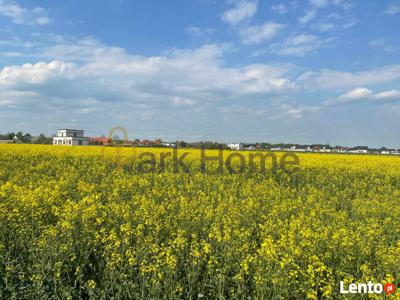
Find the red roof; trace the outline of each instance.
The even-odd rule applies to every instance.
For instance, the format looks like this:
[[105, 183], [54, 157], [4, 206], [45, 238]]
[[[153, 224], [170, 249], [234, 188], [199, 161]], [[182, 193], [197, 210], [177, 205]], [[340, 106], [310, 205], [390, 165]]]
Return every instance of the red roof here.
[[110, 139], [106, 137], [91, 137], [90, 140], [90, 142], [102, 142], [100, 143], [106, 144], [110, 142]]

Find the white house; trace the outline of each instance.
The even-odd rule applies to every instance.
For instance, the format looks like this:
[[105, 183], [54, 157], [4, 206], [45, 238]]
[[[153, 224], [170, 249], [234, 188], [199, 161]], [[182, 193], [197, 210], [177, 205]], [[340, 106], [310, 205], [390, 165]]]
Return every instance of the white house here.
[[227, 146], [232, 150], [243, 150], [244, 148], [242, 143], [228, 143]]
[[359, 149], [355, 151], [357, 152], [355, 153], [362, 154], [368, 154], [368, 150], [363, 149]]
[[64, 145], [75, 146], [79, 145], [84, 146], [88, 146], [89, 144], [89, 138], [85, 137], [84, 136], [84, 131], [82, 130], [68, 129], [59, 129], [56, 137], [53, 138], [53, 145]]

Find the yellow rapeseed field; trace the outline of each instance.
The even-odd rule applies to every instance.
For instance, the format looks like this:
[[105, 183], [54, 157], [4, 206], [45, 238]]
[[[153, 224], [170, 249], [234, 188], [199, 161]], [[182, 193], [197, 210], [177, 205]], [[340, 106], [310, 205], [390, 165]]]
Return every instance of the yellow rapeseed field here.
[[[265, 173], [245, 169], [241, 174], [218, 173], [213, 161], [205, 174], [199, 171], [200, 150], [179, 149], [179, 152], [190, 152], [186, 160], [190, 165], [190, 172], [173, 172], [167, 158], [165, 171], [148, 172], [137, 168], [139, 154], [149, 150], [156, 155], [172, 149], [151, 149], [14, 145], [0, 145], [0, 299], [239, 299], [340, 299], [339, 282], [394, 282], [400, 274], [400, 157], [363, 155], [299, 154], [300, 169], [290, 176], [279, 169], [275, 175], [269, 168]], [[207, 150], [207, 155], [216, 155], [217, 151]]]

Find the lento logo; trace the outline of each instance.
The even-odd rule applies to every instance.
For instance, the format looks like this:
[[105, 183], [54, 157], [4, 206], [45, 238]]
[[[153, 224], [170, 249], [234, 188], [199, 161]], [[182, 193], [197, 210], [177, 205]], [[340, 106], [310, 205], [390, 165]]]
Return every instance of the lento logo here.
[[396, 285], [393, 283], [387, 283], [386, 285], [385, 283], [384, 290], [385, 291], [387, 295], [389, 295], [395, 292], [396, 290]]
[[340, 281], [340, 293], [343, 294], [382, 294], [384, 291], [388, 297], [390, 295], [396, 292], [396, 284], [392, 283], [387, 283], [384, 285], [380, 283], [372, 283], [372, 281], [368, 281], [367, 283], [352, 283], [347, 287], [345, 287], [344, 281]]

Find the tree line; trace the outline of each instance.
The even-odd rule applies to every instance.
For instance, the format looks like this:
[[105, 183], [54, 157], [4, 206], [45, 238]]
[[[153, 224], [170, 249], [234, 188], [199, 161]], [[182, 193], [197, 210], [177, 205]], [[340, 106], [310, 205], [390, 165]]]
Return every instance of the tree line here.
[[48, 137], [43, 134], [41, 134], [38, 136], [33, 136], [29, 133], [24, 133], [20, 131], [16, 133], [12, 132], [4, 134], [0, 134], [0, 140], [9, 140], [14, 142], [15, 143], [39, 144], [52, 144], [53, 137]]

